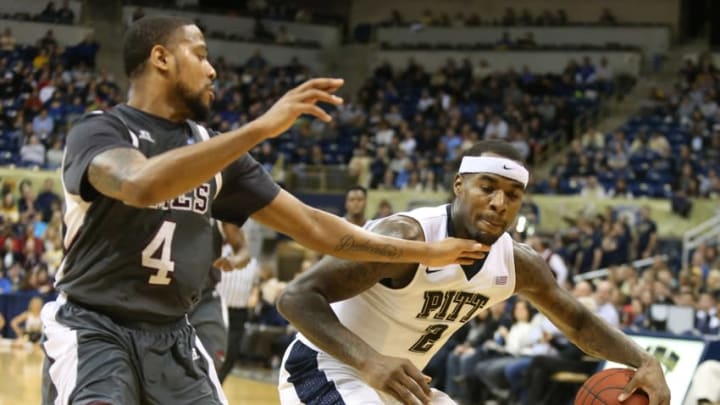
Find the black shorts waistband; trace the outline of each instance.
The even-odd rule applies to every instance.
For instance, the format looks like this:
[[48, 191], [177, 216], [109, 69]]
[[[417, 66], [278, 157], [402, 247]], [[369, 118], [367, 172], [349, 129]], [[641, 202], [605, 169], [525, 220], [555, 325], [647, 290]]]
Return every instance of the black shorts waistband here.
[[104, 311], [78, 302], [68, 297], [66, 300], [66, 305], [68, 304], [79, 309], [96, 313], [107, 318], [114, 323], [118, 325], [129, 329], [156, 332], [170, 331], [180, 329], [189, 325], [187, 314], [177, 319], [173, 319], [154, 321], [143, 321], [119, 317], [108, 314]]

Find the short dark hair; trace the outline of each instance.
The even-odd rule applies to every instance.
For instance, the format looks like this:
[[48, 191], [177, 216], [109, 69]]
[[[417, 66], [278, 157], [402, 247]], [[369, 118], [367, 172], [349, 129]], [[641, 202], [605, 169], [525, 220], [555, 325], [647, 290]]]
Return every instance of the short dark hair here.
[[356, 191], [361, 191], [365, 197], [366, 195], [367, 197], [367, 190], [365, 187], [358, 185], [354, 185], [356, 186], [353, 186], [348, 189], [347, 190], [345, 194], [346, 196], [351, 193], [349, 192]]
[[480, 156], [485, 153], [493, 153], [506, 158], [516, 161], [524, 166], [526, 166], [524, 159], [520, 152], [510, 143], [502, 140], [483, 140], [485, 141], [480, 141], [475, 144], [463, 154], [463, 157], [468, 156]]
[[128, 77], [132, 78], [138, 75], [142, 72], [149, 57], [152, 49], [156, 45], [167, 46], [173, 33], [179, 28], [188, 25], [195, 25], [192, 21], [180, 17], [168, 16], [148, 16], [137, 20], [130, 26], [124, 37], [123, 50], [123, 57], [125, 72]]

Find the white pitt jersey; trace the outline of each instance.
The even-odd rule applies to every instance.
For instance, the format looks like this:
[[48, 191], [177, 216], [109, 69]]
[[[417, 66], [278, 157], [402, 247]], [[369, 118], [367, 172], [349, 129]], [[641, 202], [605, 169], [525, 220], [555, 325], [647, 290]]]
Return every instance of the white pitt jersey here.
[[[331, 304], [340, 322], [382, 354], [410, 359], [418, 369], [422, 369], [453, 333], [480, 311], [506, 299], [514, 293], [515, 283], [515, 274], [512, 238], [505, 232], [492, 246], [480, 270], [468, 280], [462, 267], [455, 264], [432, 269], [420, 264], [413, 279], [405, 288], [391, 289], [380, 283], [352, 298]], [[434, 207], [417, 209], [409, 212], [397, 214], [412, 217], [420, 223], [424, 232], [426, 241], [438, 241], [454, 235], [448, 233], [450, 205]], [[313, 349], [319, 349], [299, 333], [299, 339]]]

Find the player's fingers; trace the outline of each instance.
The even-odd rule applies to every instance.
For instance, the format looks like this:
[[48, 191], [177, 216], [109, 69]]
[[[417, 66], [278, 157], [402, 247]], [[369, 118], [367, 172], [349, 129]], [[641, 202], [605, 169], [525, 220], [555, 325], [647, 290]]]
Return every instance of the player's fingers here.
[[[637, 388], [636, 382], [636, 378], [634, 376], [626, 385], [621, 393], [618, 397], [618, 401], [622, 402], [629, 398]], [[651, 405], [653, 405], [652, 402]], [[653, 404], [656, 405], [658, 404]]]
[[334, 91], [341, 87], [344, 83], [344, 79], [332, 78], [315, 78], [306, 81], [302, 84], [294, 89], [295, 92], [302, 92], [309, 89], [331, 89]]
[[[411, 392], [414, 397], [418, 399], [423, 403], [429, 403], [430, 399], [430, 395], [429, 388], [425, 382], [423, 377], [419, 382], [409, 376], [405, 375], [400, 378], [400, 382], [403, 386]], [[427, 392], [425, 391], [427, 386]]]
[[404, 367], [405, 371], [409, 377], [411, 379], [421, 388], [425, 395], [427, 395], [429, 401], [429, 397], [431, 390], [429, 384], [432, 378], [424, 374], [414, 366], [411, 365]]
[[391, 380], [393, 381], [388, 382], [388, 386], [397, 394], [396, 399], [397, 399], [404, 404], [409, 405], [428, 404], [430, 399], [424, 401], [424, 396], [420, 397], [416, 396], [411, 390], [402, 383], [396, 380]]
[[329, 114], [319, 107], [315, 105], [307, 104], [303, 104], [300, 109], [300, 113], [305, 114], [311, 115], [325, 122], [329, 122], [333, 119]]
[[462, 258], [478, 260], [485, 258], [487, 254], [486, 252], [464, 252], [460, 255]]
[[313, 104], [317, 102], [323, 102], [334, 105], [339, 105], [343, 103], [343, 99], [342, 98], [321, 90], [315, 89], [311, 89], [301, 92], [300, 92], [293, 96], [295, 100]]

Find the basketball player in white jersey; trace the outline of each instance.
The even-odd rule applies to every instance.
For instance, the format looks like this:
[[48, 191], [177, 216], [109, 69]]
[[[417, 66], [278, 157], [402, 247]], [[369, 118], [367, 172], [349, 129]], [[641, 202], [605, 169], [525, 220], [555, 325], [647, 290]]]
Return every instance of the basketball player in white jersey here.
[[514, 242], [505, 231], [513, 223], [520, 208], [529, 175], [518, 152], [509, 144], [501, 141], [483, 141], [471, 148], [463, 158], [453, 186], [455, 197], [451, 204], [419, 209], [395, 215], [367, 225], [373, 232], [420, 241], [432, 241], [454, 236], [474, 239], [490, 247], [485, 258], [469, 266], [450, 265], [442, 267], [344, 261], [328, 256], [290, 283], [278, 302], [279, 310], [300, 332], [286, 352], [280, 373], [279, 394], [283, 405], [299, 404], [453, 404], [448, 396], [429, 387], [429, 378], [420, 371], [452, 334], [478, 312], [517, 293], [522, 295], [547, 316], [578, 346], [589, 354], [635, 367], [638, 371], [620, 396], [622, 400], [639, 387], [649, 394], [651, 405], [669, 405], [670, 393], [658, 361], [615, 328], [609, 326], [558, 285], [543, 258], [527, 245]]

